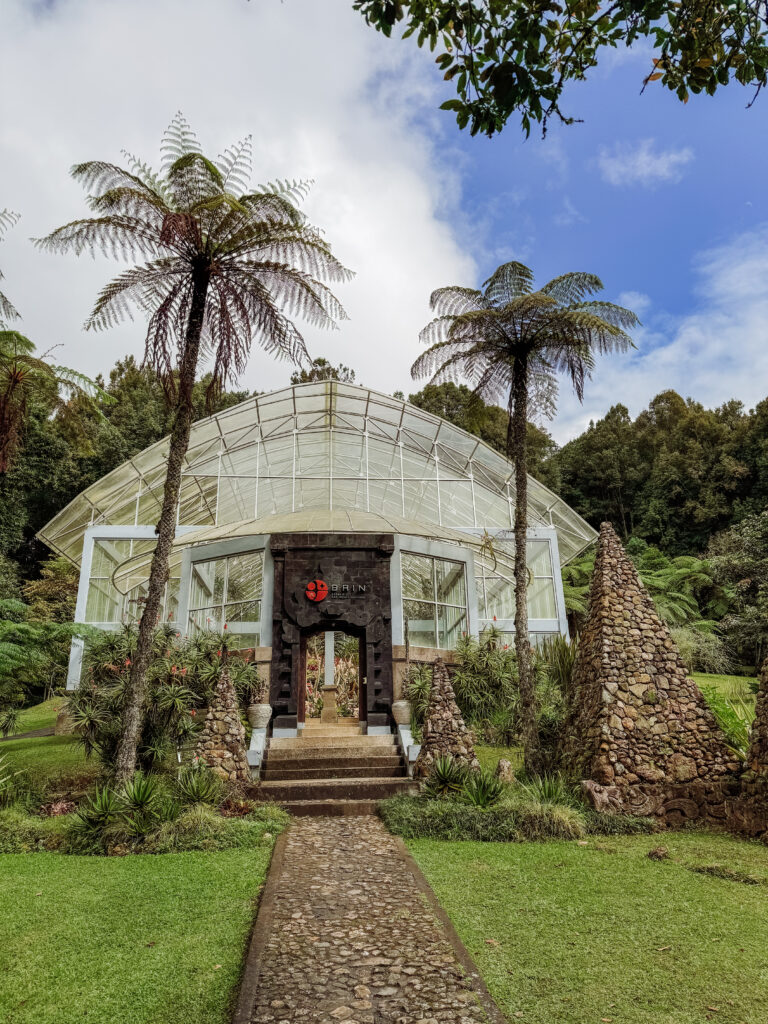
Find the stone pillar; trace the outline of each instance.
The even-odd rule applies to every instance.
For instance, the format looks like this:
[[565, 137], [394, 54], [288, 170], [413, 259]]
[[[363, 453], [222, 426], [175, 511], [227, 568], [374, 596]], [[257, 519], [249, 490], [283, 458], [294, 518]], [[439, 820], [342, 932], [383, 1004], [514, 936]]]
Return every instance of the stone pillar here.
[[602, 523], [585, 624], [581, 634], [572, 683], [572, 704], [565, 730], [563, 769], [600, 784], [625, 788], [644, 783], [672, 784], [717, 781], [740, 769], [695, 682], [689, 677], [666, 624], [659, 618], [652, 601], [610, 523]]
[[237, 699], [228, 668], [224, 663], [205, 721], [204, 726], [196, 747], [196, 756], [225, 780], [233, 783], [251, 781], [251, 774], [246, 755], [245, 730], [241, 721]]
[[414, 767], [414, 777], [427, 777], [437, 757], [448, 755], [471, 770], [479, 770], [480, 766], [475, 754], [472, 742], [458, 706], [445, 663], [440, 657], [434, 662], [429, 702], [423, 727], [421, 748]]

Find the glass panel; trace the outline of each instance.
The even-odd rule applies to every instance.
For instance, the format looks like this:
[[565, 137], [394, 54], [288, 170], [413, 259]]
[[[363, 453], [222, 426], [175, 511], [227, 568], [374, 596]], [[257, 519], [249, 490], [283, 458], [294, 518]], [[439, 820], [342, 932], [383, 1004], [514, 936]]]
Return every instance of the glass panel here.
[[434, 600], [435, 595], [433, 575], [433, 559], [409, 553], [402, 552], [402, 574], [403, 596], [409, 598]]
[[228, 559], [229, 565], [229, 575], [227, 589], [227, 601], [231, 602], [259, 598], [262, 592], [264, 552], [254, 552], [242, 555], [233, 556]]
[[90, 623], [111, 623], [120, 621], [120, 606], [117, 593], [110, 583], [105, 580], [91, 581], [89, 586], [85, 620]]
[[549, 542], [545, 540], [527, 541], [527, 562], [529, 570], [533, 576], [552, 576], [552, 568]]
[[216, 563], [215, 561], [193, 563], [190, 593], [190, 608], [201, 608], [210, 605], [212, 596]]
[[91, 578], [106, 577], [111, 577], [117, 565], [130, 556], [130, 541], [122, 541], [104, 540], [94, 542], [91, 567]]
[[426, 602], [412, 601], [404, 601], [404, 616], [408, 626], [409, 644], [415, 646], [436, 647], [435, 618], [435, 606]]
[[225, 612], [227, 625], [231, 628], [234, 623], [239, 623], [246, 622], [251, 624], [260, 622], [260, 601], [249, 601], [226, 605]]
[[438, 647], [445, 649], [454, 649], [463, 631], [466, 631], [466, 609], [446, 606], [438, 606], [437, 614], [438, 626]]
[[528, 589], [528, 613], [531, 618], [538, 618], [553, 619], [557, 617], [554, 586], [554, 580], [545, 578], [537, 578], [530, 583]]
[[484, 617], [490, 619], [494, 618], [501, 619], [510, 619], [515, 617], [515, 591], [512, 582], [495, 576], [485, 575], [485, 586], [486, 596]]
[[466, 594], [464, 568], [464, 563], [447, 561], [435, 559], [436, 577], [436, 592], [438, 601], [466, 608]]

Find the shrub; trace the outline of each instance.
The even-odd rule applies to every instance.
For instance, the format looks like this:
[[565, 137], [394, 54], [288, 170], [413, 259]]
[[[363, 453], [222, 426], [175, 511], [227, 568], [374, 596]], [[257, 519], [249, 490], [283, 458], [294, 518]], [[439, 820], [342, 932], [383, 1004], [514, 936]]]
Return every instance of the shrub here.
[[289, 815], [277, 807], [258, 808], [246, 817], [234, 818], [224, 818], [212, 808], [203, 804], [197, 804], [183, 811], [176, 820], [162, 823], [157, 830], [143, 842], [141, 852], [155, 854], [194, 851], [217, 851], [252, 847], [267, 842], [286, 827], [290, 820]]
[[0, 733], [5, 739], [18, 731], [19, 716], [20, 712], [19, 707], [9, 707], [0, 712]]
[[478, 639], [468, 635], [461, 637], [456, 646], [457, 665], [452, 677], [452, 683], [458, 705], [466, 722], [474, 726], [485, 726], [499, 708], [514, 711], [519, 701], [517, 667], [514, 652], [502, 639], [501, 633], [495, 628], [489, 627], [482, 632]]
[[465, 767], [448, 755], [436, 757], [426, 783], [425, 790], [432, 798], [445, 798], [455, 796], [462, 791], [467, 775], [467, 771]]
[[10, 807], [0, 811], [0, 853], [7, 854], [27, 853], [41, 851], [65, 851], [67, 843], [66, 833], [69, 826], [66, 817], [39, 817], [28, 814], [20, 807]]
[[487, 809], [456, 801], [436, 800], [423, 797], [398, 796], [379, 804], [379, 813], [388, 829], [404, 838], [426, 838], [456, 841], [460, 840], [518, 842], [529, 840], [568, 839], [581, 838], [585, 833], [583, 816], [575, 809], [531, 803], [512, 805], [503, 803]]
[[532, 801], [548, 805], [557, 805], [580, 809], [582, 804], [569, 781], [559, 774], [550, 774], [546, 773], [518, 783], [519, 788], [526, 798]]
[[473, 772], [466, 777], [461, 795], [469, 803], [475, 806], [483, 808], [491, 807], [498, 802], [504, 790], [504, 784], [488, 770], [482, 770], [478, 772]]
[[22, 788], [21, 783], [22, 773], [11, 768], [6, 757], [0, 753], [0, 807], [7, 806], [17, 801], [21, 794]]
[[411, 728], [415, 738], [420, 736], [423, 723], [425, 719], [428, 706], [432, 682], [432, 667], [424, 664], [417, 664], [411, 666], [406, 677], [403, 690], [404, 698], [410, 702], [411, 708]]

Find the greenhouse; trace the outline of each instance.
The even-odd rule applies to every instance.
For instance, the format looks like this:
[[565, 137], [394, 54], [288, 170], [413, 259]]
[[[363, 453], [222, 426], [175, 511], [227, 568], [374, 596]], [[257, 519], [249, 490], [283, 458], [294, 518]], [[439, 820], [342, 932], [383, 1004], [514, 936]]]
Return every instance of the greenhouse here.
[[[338, 381], [321, 381], [260, 395], [194, 424], [182, 479], [177, 532], [162, 617], [184, 635], [202, 630], [227, 631], [230, 645], [251, 651], [269, 675], [271, 704], [290, 716], [301, 706], [306, 640], [317, 633], [344, 632], [358, 638], [370, 709], [386, 710], [397, 689], [398, 663], [426, 652], [451, 651], [462, 632], [476, 634], [491, 623], [512, 639], [514, 610], [513, 559], [514, 478], [511, 464], [478, 438], [402, 400]], [[76, 621], [112, 630], [141, 616], [162, 493], [169, 439], [163, 439], [86, 489], [39, 533], [41, 540], [80, 567]], [[559, 568], [594, 541], [595, 531], [552, 492], [531, 477], [528, 481], [529, 626], [532, 640], [567, 630]], [[79, 683], [81, 650], [73, 646], [68, 687]]]

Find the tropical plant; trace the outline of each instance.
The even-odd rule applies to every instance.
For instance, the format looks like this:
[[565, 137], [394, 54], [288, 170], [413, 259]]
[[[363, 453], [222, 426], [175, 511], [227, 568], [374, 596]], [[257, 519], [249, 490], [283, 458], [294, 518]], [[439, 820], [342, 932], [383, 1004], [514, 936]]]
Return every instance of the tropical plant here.
[[593, 370], [595, 355], [626, 350], [633, 345], [626, 331], [639, 323], [634, 313], [620, 306], [588, 298], [602, 289], [602, 282], [593, 274], [572, 272], [560, 275], [535, 292], [532, 271], [521, 263], [511, 262], [498, 267], [480, 290], [452, 286], [436, 290], [430, 298], [432, 309], [439, 315], [421, 331], [421, 340], [430, 346], [412, 365], [413, 377], [430, 376], [433, 383], [464, 376], [484, 399], [503, 399], [508, 411], [507, 456], [514, 464], [515, 496], [515, 645], [519, 678], [521, 727], [527, 767], [534, 772], [540, 765], [536, 724], [536, 699], [528, 632], [526, 543], [527, 537], [527, 425], [529, 413], [552, 414], [557, 390], [557, 373], [567, 374], [580, 401], [583, 397], [584, 385]]
[[483, 808], [491, 807], [498, 802], [504, 791], [504, 783], [486, 768], [478, 772], [471, 772], [465, 780], [461, 794], [466, 801], [475, 806]]
[[184, 804], [205, 804], [216, 805], [220, 802], [223, 792], [222, 780], [209, 769], [205, 764], [198, 763], [184, 766], [179, 770], [177, 778], [177, 787]]
[[103, 160], [75, 165], [71, 175], [89, 191], [88, 205], [95, 215], [60, 227], [37, 244], [49, 251], [100, 252], [144, 260], [115, 277], [100, 293], [85, 328], [109, 328], [129, 316], [132, 304], [150, 317], [144, 358], [161, 375], [174, 409], [162, 506], [135, 655], [127, 685], [116, 767], [119, 779], [129, 778], [135, 769], [153, 635], [168, 574], [170, 549], [174, 538], [183, 460], [188, 447], [193, 411], [193, 389], [201, 353], [210, 353], [214, 366], [208, 396], [219, 394], [226, 380], [244, 369], [253, 338], [269, 352], [299, 363], [308, 358], [303, 337], [290, 317], [299, 315], [314, 326], [333, 327], [346, 313], [323, 280], [344, 281], [350, 276], [319, 231], [310, 225], [296, 205], [307, 192], [306, 182], [283, 182], [248, 190], [252, 147], [248, 138], [213, 161], [204, 156], [186, 121], [178, 114], [163, 137], [161, 171], [155, 172], [140, 160], [127, 156], [128, 170]]
[[404, 680], [403, 693], [404, 699], [410, 703], [411, 713], [411, 727], [414, 737], [419, 736], [427, 713], [432, 685], [432, 665], [417, 663], [411, 665]]
[[517, 664], [514, 650], [505, 643], [499, 630], [494, 627], [488, 627], [477, 637], [466, 634], [459, 638], [455, 649], [456, 665], [452, 678], [452, 683], [457, 702], [464, 718], [467, 723], [481, 728], [489, 721], [498, 709], [518, 709], [519, 698]]
[[750, 731], [755, 718], [755, 700], [741, 696], [727, 697], [715, 685], [706, 684], [700, 685], [700, 689], [709, 707], [726, 737], [727, 743], [740, 762], [746, 762], [750, 743]]
[[18, 728], [20, 711], [19, 707], [8, 707], [0, 711], [0, 733], [4, 738], [8, 738], [9, 736], [18, 732]]
[[425, 792], [432, 798], [446, 798], [456, 796], [461, 792], [468, 774], [466, 768], [459, 762], [449, 755], [441, 755], [436, 758], [432, 766], [425, 785]]
[[[20, 314], [1, 290], [0, 293], [0, 329], [4, 329], [8, 322], [19, 318]], [[18, 214], [7, 209], [0, 210], [0, 241], [2, 241], [7, 230], [15, 225], [19, 218]], [[0, 270], [0, 281], [2, 281], [4, 276]]]

